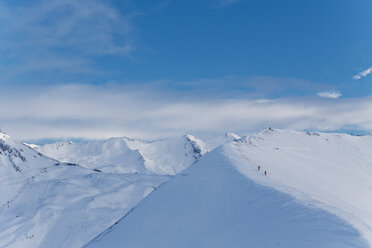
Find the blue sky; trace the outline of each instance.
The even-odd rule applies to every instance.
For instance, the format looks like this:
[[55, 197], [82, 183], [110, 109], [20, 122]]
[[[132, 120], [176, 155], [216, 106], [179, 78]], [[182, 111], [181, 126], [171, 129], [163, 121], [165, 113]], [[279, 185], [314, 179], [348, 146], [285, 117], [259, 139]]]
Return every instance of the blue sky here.
[[[370, 99], [372, 92], [370, 70], [372, 63], [370, 1], [324, 0], [305, 1], [279, 0], [201, 0], [149, 1], [89, 0], [85, 1], [61, 0], [18, 1], [1, 1], [0, 6], [0, 67], [1, 105], [13, 106], [13, 111], [0, 110], [0, 127], [21, 138], [79, 137], [94, 138], [117, 136], [163, 137], [191, 132], [203, 135], [234, 131], [257, 131], [269, 125], [285, 128], [322, 130], [326, 131], [350, 129], [372, 131], [372, 123], [365, 115], [371, 114]], [[278, 113], [259, 114], [263, 107], [274, 108]], [[194, 106], [204, 106], [206, 112], [193, 113]], [[101, 99], [100, 114], [95, 113], [97, 99]]]

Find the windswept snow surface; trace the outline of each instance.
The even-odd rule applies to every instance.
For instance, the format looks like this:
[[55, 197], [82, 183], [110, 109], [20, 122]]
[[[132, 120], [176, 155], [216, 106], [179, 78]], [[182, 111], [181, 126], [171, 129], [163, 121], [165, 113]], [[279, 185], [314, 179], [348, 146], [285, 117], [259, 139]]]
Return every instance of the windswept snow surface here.
[[103, 172], [116, 173], [138, 173], [168, 175], [174, 175], [191, 165], [195, 160], [203, 155], [206, 151], [204, 142], [191, 135], [186, 135], [181, 137], [159, 140], [148, 142], [137, 139], [121, 138], [114, 138], [104, 141], [89, 141], [81, 143], [63, 142], [59, 142], [52, 144], [48, 144], [35, 148], [40, 152], [48, 156], [64, 162], [76, 163], [84, 167], [94, 169], [98, 169]]
[[[286, 130], [275, 130], [269, 129], [257, 135], [252, 135], [238, 142], [228, 144], [224, 148], [225, 153], [240, 172], [257, 183], [273, 188], [291, 195], [305, 204], [310, 204], [328, 211], [347, 221], [359, 230], [372, 248], [372, 136], [354, 136], [346, 134], [334, 134], [310, 132], [306, 133]], [[268, 172], [268, 177], [257, 177], [257, 165]]]
[[[88, 244], [87, 248], [156, 247], [252, 247], [321, 248], [372, 247], [372, 196], [372, 136], [358, 137], [342, 134], [308, 133], [269, 129], [259, 134], [250, 136], [224, 145], [207, 154], [196, 163], [153, 192], [117, 224], [108, 229]], [[265, 169], [268, 174], [264, 175]]]
[[58, 162], [39, 153], [27, 146], [16, 142], [7, 135], [0, 133], [0, 247], [21, 248], [49, 248], [54, 247], [79, 248], [110, 226], [127, 213], [141, 200], [162, 183], [170, 178], [166, 176], [137, 174], [115, 174], [101, 173], [72, 164]]

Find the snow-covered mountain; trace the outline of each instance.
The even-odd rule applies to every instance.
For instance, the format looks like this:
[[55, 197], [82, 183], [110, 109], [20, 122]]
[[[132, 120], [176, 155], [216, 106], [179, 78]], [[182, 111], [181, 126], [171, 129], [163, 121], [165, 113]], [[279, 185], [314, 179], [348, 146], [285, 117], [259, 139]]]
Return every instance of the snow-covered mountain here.
[[372, 136], [359, 137], [342, 134], [310, 133], [269, 129], [264, 132], [237, 140], [219, 147], [205, 155], [192, 166], [182, 172], [152, 193], [136, 206], [134, 210], [100, 235], [86, 246], [90, 248], [127, 247], [271, 247], [302, 248], [343, 247], [372, 247]]
[[0, 133], [0, 247], [29, 248], [38, 247], [42, 248], [59, 247], [73, 248], [81, 247], [128, 212], [142, 199], [162, 183], [170, 178], [169, 176], [137, 174], [111, 174], [98, 172], [69, 163], [62, 163], [45, 156], [29, 147], [17, 142], [7, 135]]
[[175, 175], [189, 166], [197, 159], [203, 155], [207, 150], [204, 142], [191, 135], [186, 135], [181, 137], [152, 141], [150, 142], [137, 139], [121, 138], [113, 138], [103, 141], [89, 141], [81, 143], [65, 142], [60, 142], [34, 147], [39, 152], [63, 162], [76, 163], [86, 168], [95, 169], [103, 172], [112, 173], [137, 173], [167, 175]]
[[176, 138], [148, 142], [136, 139], [120, 138], [75, 144], [63, 142], [32, 148], [17, 142], [5, 134], [0, 135], [0, 247], [90, 247], [152, 247], [299, 247], [303, 248], [324, 247], [372, 247], [372, 136], [354, 136], [343, 134], [311, 133], [269, 129], [260, 133], [241, 138], [231, 133], [204, 142], [190, 135]]

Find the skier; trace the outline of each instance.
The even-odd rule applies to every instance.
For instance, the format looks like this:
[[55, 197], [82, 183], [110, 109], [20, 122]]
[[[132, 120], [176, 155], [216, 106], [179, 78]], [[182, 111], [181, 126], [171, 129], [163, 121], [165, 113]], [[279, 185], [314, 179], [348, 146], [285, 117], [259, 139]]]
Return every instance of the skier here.
[[261, 166], [258, 166], [258, 171], [260, 171]]
[[267, 171], [265, 169], [264, 173], [265, 177], [267, 175]]

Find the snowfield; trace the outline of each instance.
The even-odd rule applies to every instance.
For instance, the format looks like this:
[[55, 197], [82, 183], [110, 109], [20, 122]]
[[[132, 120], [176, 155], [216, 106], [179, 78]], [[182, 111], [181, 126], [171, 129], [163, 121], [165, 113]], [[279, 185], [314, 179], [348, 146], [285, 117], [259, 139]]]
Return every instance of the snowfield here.
[[[231, 143], [225, 146], [225, 154], [242, 174], [260, 184], [273, 188], [290, 195], [304, 203], [329, 211], [347, 221], [360, 231], [372, 247], [372, 136], [353, 136], [345, 134], [309, 133], [280, 130], [267, 130], [257, 135], [252, 135], [236, 143]], [[256, 177], [255, 169], [259, 165], [269, 173], [269, 177]]]
[[217, 247], [356, 248], [372, 247], [372, 136], [356, 136], [337, 134], [270, 129], [243, 138], [231, 133], [204, 142], [191, 135], [149, 142], [136, 139], [114, 138], [104, 141], [83, 142], [78, 144], [62, 142], [32, 148], [18, 143], [5, 134], [0, 134], [0, 247], [86, 247], [90, 248], [153, 247]]
[[371, 221], [372, 207], [372, 136], [358, 137], [342, 134], [309, 133], [269, 129], [259, 134], [250, 136], [224, 145], [214, 150], [190, 167], [145, 198], [135, 209], [118, 223], [100, 235], [86, 246], [90, 248], [105, 247], [269, 247], [312, 247], [371, 247], [372, 241]]
[[152, 141], [143, 141], [138, 139], [122, 138], [114, 138], [104, 141], [89, 141], [81, 143], [63, 142], [59, 142], [36, 147], [39, 152], [63, 162], [67, 162], [76, 163], [86, 168], [97, 169], [104, 172], [113, 173], [137, 173], [167, 175], [175, 175], [190, 165], [207, 151], [205, 143], [191, 135], [186, 135], [181, 137]]
[[[26, 145], [20, 144], [5, 134], [0, 135], [0, 247], [47, 247], [81, 247], [126, 214], [141, 200], [162, 183], [169, 180], [170, 176], [150, 172], [155, 171], [161, 174], [172, 174], [192, 164], [203, 153], [192, 136], [187, 136], [177, 139], [165, 140], [150, 144], [134, 140], [126, 140], [131, 143], [131, 149], [120, 139], [112, 139], [106, 142], [94, 143], [77, 146], [66, 144], [69, 148], [64, 154], [70, 154], [76, 158], [81, 154], [86, 153], [85, 160], [71, 161], [64, 163], [45, 156]], [[135, 146], [142, 147], [144, 153], [154, 159], [149, 161], [136, 150]], [[71, 162], [84, 162], [85, 168]], [[59, 147], [65, 147], [61, 142]]]

